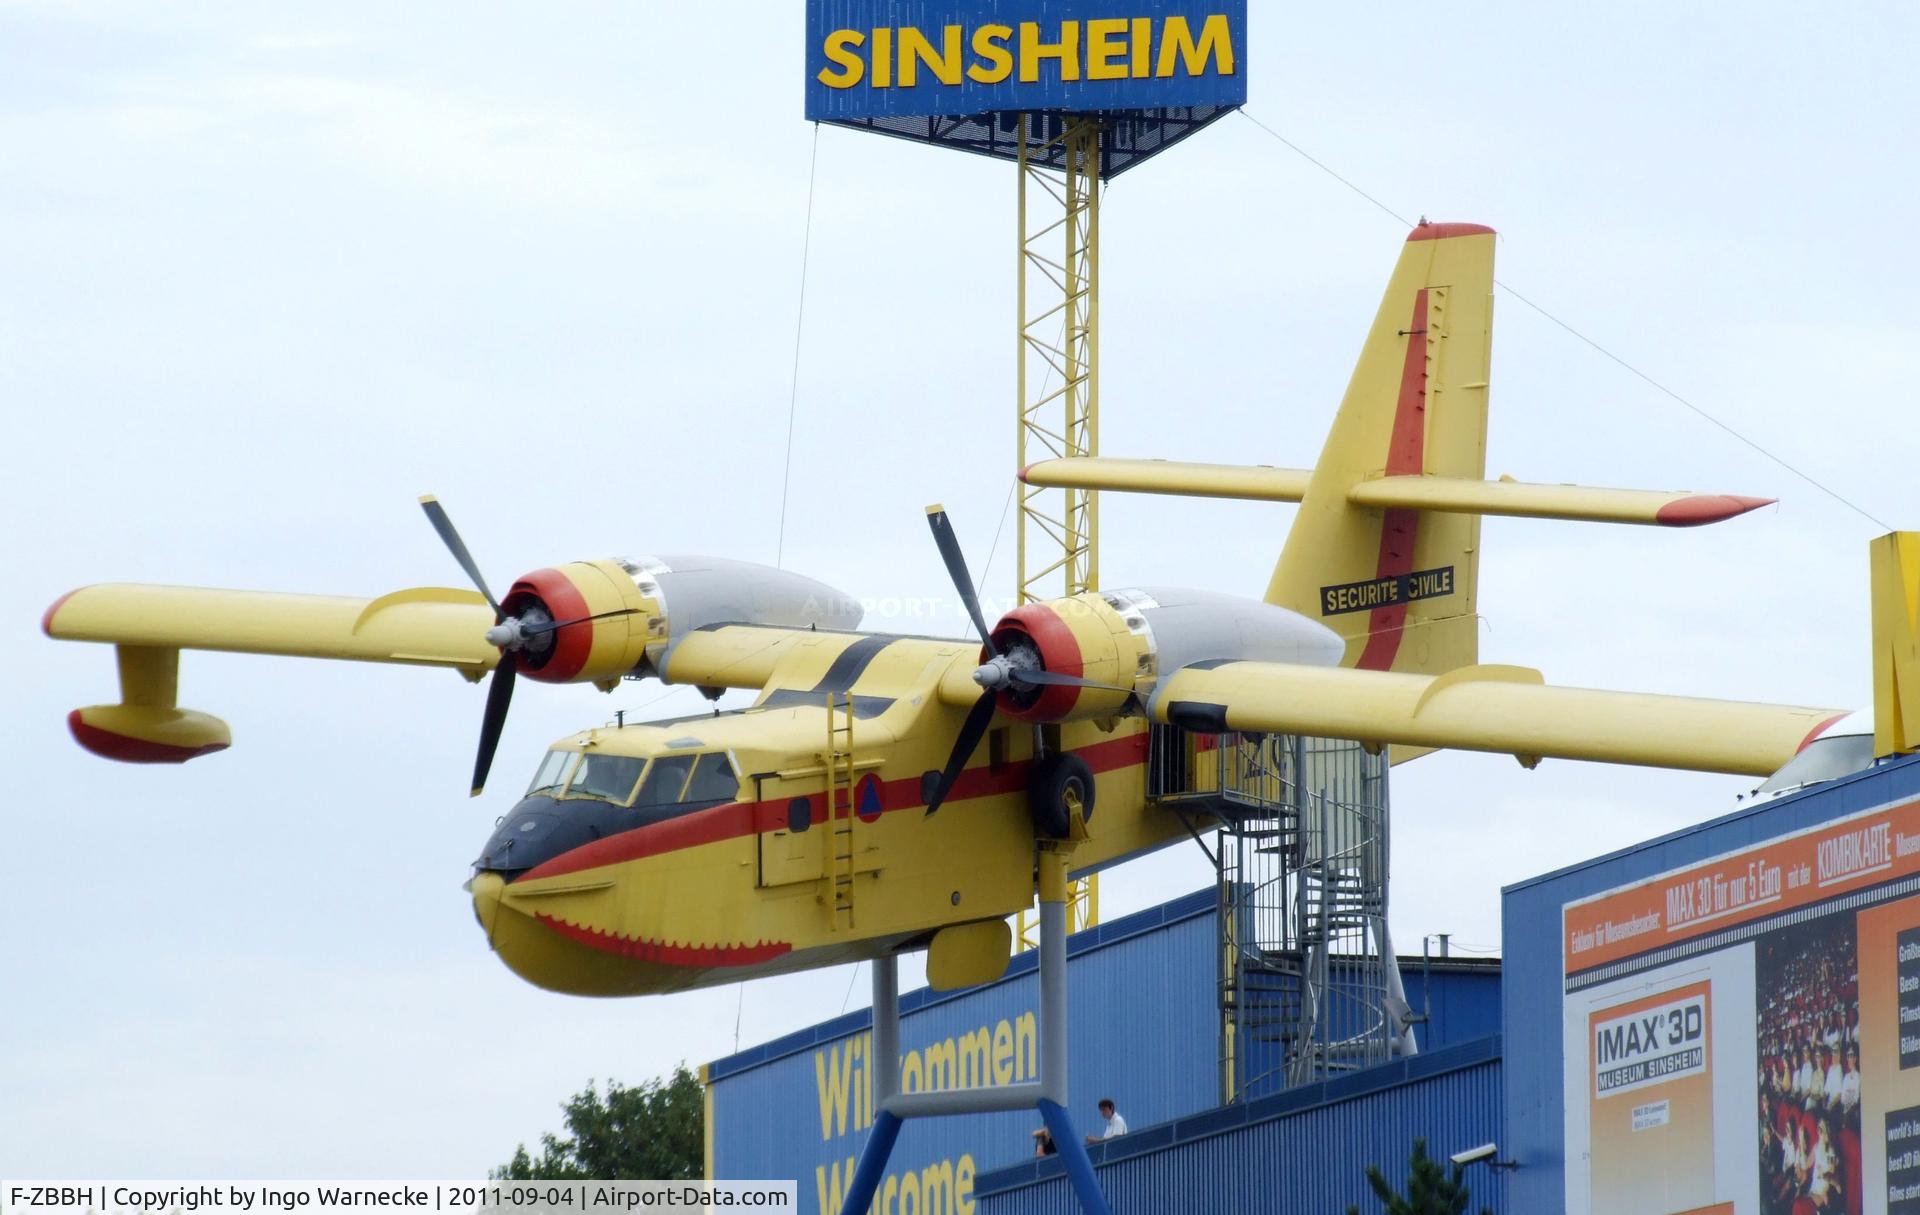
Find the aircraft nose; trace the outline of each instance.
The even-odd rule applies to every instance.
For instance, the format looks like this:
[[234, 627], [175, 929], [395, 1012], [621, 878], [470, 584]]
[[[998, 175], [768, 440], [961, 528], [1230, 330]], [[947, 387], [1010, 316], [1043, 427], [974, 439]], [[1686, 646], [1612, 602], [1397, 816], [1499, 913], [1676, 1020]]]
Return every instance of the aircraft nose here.
[[472, 898], [477, 921], [491, 943], [494, 937], [496, 923], [501, 910], [501, 894], [506, 884], [504, 877], [500, 873], [482, 870], [475, 873], [464, 886]]
[[558, 800], [546, 795], [528, 795], [501, 819], [474, 862], [477, 870], [497, 871], [510, 879], [566, 852], [637, 825], [635, 812], [598, 799], [577, 797]]

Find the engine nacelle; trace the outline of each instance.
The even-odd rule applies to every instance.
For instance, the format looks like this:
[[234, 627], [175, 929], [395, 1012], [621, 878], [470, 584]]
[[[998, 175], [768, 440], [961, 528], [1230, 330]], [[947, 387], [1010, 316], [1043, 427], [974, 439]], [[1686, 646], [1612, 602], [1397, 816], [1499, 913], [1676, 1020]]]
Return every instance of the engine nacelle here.
[[1024, 605], [1005, 614], [991, 631], [996, 646], [1019, 662], [1036, 660], [1046, 671], [1076, 676], [1110, 687], [1010, 686], [1000, 690], [1000, 710], [1010, 716], [1038, 722], [1096, 719], [1125, 713], [1137, 696], [1151, 708], [1161, 676], [1197, 663], [1212, 661], [1261, 661], [1337, 667], [1346, 649], [1342, 638], [1317, 622], [1278, 606], [1213, 592], [1176, 588], [1128, 588]]
[[731, 623], [800, 628], [847, 629], [857, 627], [863, 611], [854, 598], [806, 576], [746, 562], [698, 556], [671, 556], [574, 562], [532, 572], [515, 581], [500, 605], [509, 615], [528, 623], [586, 621], [536, 636], [521, 650], [520, 673], [543, 682], [591, 682], [608, 684], [630, 674], [657, 674], [674, 639], [709, 626]]

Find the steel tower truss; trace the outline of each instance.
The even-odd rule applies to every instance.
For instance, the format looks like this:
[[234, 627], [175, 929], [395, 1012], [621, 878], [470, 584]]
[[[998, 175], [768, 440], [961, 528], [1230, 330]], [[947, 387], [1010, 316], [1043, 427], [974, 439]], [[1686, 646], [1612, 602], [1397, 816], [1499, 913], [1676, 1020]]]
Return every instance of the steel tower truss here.
[[[1018, 138], [1017, 468], [1043, 459], [1098, 455], [1099, 211], [1102, 129], [1097, 117], [1022, 115]], [[1075, 595], [1098, 587], [1098, 503], [1095, 491], [1034, 487], [1018, 482], [1017, 604]], [[1098, 875], [1073, 881], [1068, 900], [1068, 931], [1077, 932], [1098, 923]], [[1029, 910], [1018, 917], [1017, 935], [1022, 949], [1037, 945], [1037, 924]]]

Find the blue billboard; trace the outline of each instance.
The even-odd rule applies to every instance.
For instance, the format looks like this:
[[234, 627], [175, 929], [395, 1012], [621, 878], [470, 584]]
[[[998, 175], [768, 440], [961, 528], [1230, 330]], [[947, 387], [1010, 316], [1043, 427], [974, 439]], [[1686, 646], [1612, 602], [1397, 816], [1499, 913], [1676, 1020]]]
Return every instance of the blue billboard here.
[[996, 111], [1118, 112], [1243, 105], [1246, 99], [1246, 0], [808, 0], [805, 116], [812, 121], [842, 122], [918, 116], [975, 115]]

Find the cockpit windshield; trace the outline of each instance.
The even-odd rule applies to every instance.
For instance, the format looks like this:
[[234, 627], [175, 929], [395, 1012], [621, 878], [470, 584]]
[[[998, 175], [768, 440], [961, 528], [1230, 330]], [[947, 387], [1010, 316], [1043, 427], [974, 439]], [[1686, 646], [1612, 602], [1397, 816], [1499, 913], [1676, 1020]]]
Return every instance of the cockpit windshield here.
[[681, 805], [708, 805], [732, 800], [738, 793], [738, 778], [727, 752], [699, 752], [660, 756], [649, 761], [646, 757], [557, 750], [547, 753], [527, 790], [527, 796], [541, 796], [565, 800], [587, 799], [640, 809], [657, 809]]
[[684, 793], [683, 800], [689, 802], [732, 801], [738, 792], [738, 781], [727, 755], [719, 751], [700, 756]]
[[526, 792], [527, 797], [537, 794], [554, 794], [563, 786], [570, 766], [578, 756], [577, 752], [554, 750], [547, 753]]
[[678, 803], [696, 757], [692, 755], [678, 755], [657, 758], [653, 761], [635, 804], [640, 807], [653, 807]]
[[570, 798], [591, 798], [624, 805], [632, 795], [646, 761], [642, 758], [607, 754], [585, 753], [582, 757], [564, 796]]

